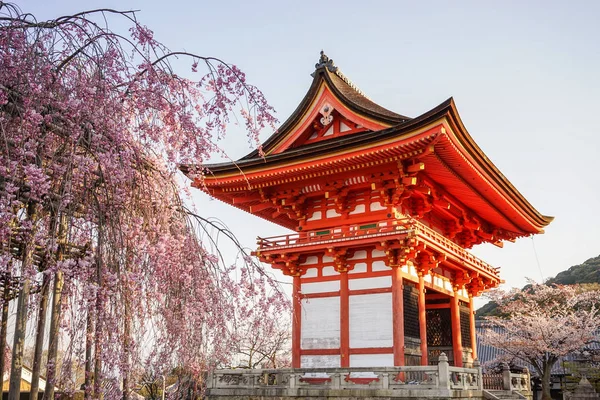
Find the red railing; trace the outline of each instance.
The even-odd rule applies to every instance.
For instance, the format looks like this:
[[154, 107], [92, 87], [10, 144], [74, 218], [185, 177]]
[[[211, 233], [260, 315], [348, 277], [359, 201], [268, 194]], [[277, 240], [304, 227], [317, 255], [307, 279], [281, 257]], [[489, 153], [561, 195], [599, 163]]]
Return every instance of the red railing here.
[[303, 232], [266, 238], [257, 237], [258, 251], [265, 251], [296, 247], [300, 247], [325, 243], [331, 243], [376, 237], [404, 234], [413, 235], [431, 247], [435, 247], [449, 255], [453, 256], [462, 262], [468, 263], [474, 268], [484, 271], [493, 276], [498, 276], [498, 269], [478, 258], [451, 240], [432, 229], [413, 219], [403, 219], [382, 221], [374, 223], [333, 228]]
[[290, 246], [300, 246], [320, 243], [329, 241], [346, 240], [363, 237], [367, 237], [407, 233], [413, 232], [412, 228], [404, 223], [405, 219], [395, 221], [385, 221], [368, 224], [347, 226], [338, 228], [332, 228], [298, 233], [265, 238], [257, 237], [257, 244], [260, 250], [266, 250]]

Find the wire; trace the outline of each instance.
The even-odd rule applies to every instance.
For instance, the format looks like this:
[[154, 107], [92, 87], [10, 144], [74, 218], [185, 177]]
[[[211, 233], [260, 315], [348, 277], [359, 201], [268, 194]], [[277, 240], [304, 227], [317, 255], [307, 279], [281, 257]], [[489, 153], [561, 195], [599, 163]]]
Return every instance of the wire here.
[[538, 268], [542, 279], [542, 284], [545, 280], [544, 275], [542, 270], [541, 265], [539, 261], [538, 255], [535, 244], [534, 238], [535, 237], [531, 236], [532, 244], [535, 257]]

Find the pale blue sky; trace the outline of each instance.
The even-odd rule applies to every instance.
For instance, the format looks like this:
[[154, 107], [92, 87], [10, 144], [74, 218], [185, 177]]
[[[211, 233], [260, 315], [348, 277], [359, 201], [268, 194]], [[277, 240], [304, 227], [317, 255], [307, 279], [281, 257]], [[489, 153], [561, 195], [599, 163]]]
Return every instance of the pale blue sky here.
[[[371, 98], [383, 106], [404, 115], [417, 116], [453, 95], [467, 129], [490, 158], [541, 213], [557, 217], [545, 234], [506, 244], [504, 250], [485, 245], [474, 249], [474, 253], [496, 266], [502, 267], [502, 276], [510, 286], [522, 286], [527, 276], [539, 281], [600, 253], [600, 160], [598, 153], [600, 134], [597, 118], [600, 101], [600, 1], [425, 1], [421, 2], [389, 1], [209, 1], [37, 1], [18, 2], [25, 11], [33, 12], [41, 19], [97, 7], [141, 10], [138, 18], [155, 31], [155, 36], [173, 50], [182, 50], [218, 57], [242, 67], [250, 82], [260, 87], [283, 120], [292, 112], [310, 85], [312, 72], [320, 50], [324, 49], [346, 75]], [[287, 233], [282, 229], [198, 194], [197, 205], [204, 215], [217, 216], [227, 224], [247, 247], [254, 247], [255, 237]], [[249, 151], [245, 141], [234, 132], [222, 145], [232, 158], [239, 158]], [[538, 253], [541, 273], [536, 261], [533, 243]]]

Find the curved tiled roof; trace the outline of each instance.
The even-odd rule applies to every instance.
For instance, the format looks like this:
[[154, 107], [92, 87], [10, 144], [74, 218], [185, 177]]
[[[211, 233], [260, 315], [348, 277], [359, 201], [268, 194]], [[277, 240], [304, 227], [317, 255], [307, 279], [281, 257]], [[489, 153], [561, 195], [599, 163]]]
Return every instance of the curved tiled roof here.
[[[315, 99], [322, 84], [326, 84], [338, 98], [350, 109], [359, 114], [377, 121], [387, 126], [398, 125], [411, 119], [391, 111], [375, 103], [353, 84], [325, 54], [321, 51], [321, 58], [315, 66], [315, 70], [312, 75], [313, 80], [309, 89], [297, 108], [279, 128], [276, 132], [271, 135], [263, 144], [263, 151], [268, 154], [271, 149], [295, 127]], [[239, 159], [244, 160], [258, 157], [260, 153], [256, 150]]]

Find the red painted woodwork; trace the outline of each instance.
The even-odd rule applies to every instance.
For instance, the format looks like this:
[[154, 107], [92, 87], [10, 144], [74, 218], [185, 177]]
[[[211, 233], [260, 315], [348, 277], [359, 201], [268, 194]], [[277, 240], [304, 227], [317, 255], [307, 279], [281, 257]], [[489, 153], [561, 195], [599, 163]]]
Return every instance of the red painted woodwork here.
[[472, 356], [473, 360], [477, 359], [477, 347], [476, 334], [475, 315], [474, 300], [472, 296], [470, 296], [469, 301], [469, 306], [470, 326], [471, 340]]
[[[402, 287], [405, 280], [417, 284], [422, 364], [427, 365], [426, 309], [451, 307], [454, 358], [457, 366], [462, 364], [459, 300], [469, 301], [473, 352], [476, 357], [473, 300], [450, 288], [467, 287], [474, 296], [501, 283], [499, 271], [465, 250], [484, 242], [496, 244], [542, 232], [552, 219], [541, 214], [520, 194], [485, 155], [465, 129], [452, 98], [417, 118], [408, 118], [380, 107], [362, 94], [324, 54], [314, 72], [311, 87], [295, 111], [263, 145], [264, 157], [256, 151], [235, 162], [208, 166], [210, 172], [200, 177], [192, 176], [188, 167], [181, 168], [193, 181], [194, 186], [238, 208], [295, 231], [291, 234], [267, 239], [258, 238], [256, 256], [293, 278], [292, 366], [301, 367], [301, 355], [339, 355], [342, 368], [349, 366], [350, 354], [393, 354], [394, 365], [404, 365], [404, 316]], [[392, 297], [393, 348], [350, 349], [349, 296], [391, 292]], [[301, 350], [301, 299], [317, 299], [335, 296], [340, 298], [340, 348]], [[391, 276], [391, 287], [349, 290], [349, 281]], [[301, 284], [339, 281], [340, 290], [301, 294]], [[425, 289], [429, 298], [449, 299], [447, 304], [425, 304]], [[391, 269], [373, 271], [373, 263], [382, 261]], [[366, 263], [368, 272], [350, 273], [359, 263]], [[352, 253], [366, 251], [366, 259], [352, 260]], [[323, 271], [332, 267], [341, 274], [326, 276]], [[308, 257], [317, 257], [317, 264], [303, 265]], [[371, 252], [376, 249], [385, 255], [373, 257]], [[312, 277], [302, 277], [310, 269]], [[350, 129], [342, 131], [341, 122]]]
[[424, 277], [422, 273], [419, 274], [418, 289], [418, 299], [419, 321], [420, 342], [421, 358], [421, 365], [428, 365], [427, 329], [426, 328], [426, 315], [425, 292]]
[[349, 320], [350, 316], [349, 311], [349, 302], [348, 279], [348, 273], [343, 271], [340, 275], [340, 362], [342, 368], [350, 366], [349, 349], [350, 349], [349, 324]]
[[[362, 355], [367, 354], [393, 354], [393, 347], [370, 347], [366, 348], [349, 348], [349, 355], [360, 354]], [[300, 349], [300, 355], [336, 355], [341, 354], [341, 350], [338, 348], [333, 349]]]
[[455, 296], [451, 298], [450, 305], [451, 312], [452, 330], [453, 353], [454, 357], [454, 366], [461, 367], [463, 366], [463, 352], [461, 336], [460, 321], [459, 299], [456, 290], [455, 292]]
[[[307, 134], [313, 132], [312, 127], [320, 118], [319, 112], [324, 105], [328, 103], [341, 115], [346, 119], [362, 126], [369, 130], [380, 130], [386, 126], [360, 116], [350, 110], [338, 99], [334, 96], [329, 88], [323, 87], [319, 99], [308, 112], [306, 118], [302, 124], [295, 127], [292, 133], [286, 138], [280, 141], [276, 148], [267, 154], [276, 154], [281, 153], [290, 148], [297, 147], [302, 144], [307, 140]], [[302, 143], [296, 143], [299, 139]]]
[[393, 353], [393, 347], [371, 347], [369, 348], [354, 348], [350, 349], [350, 354], [389, 354]]
[[301, 364], [300, 354], [301, 336], [301, 312], [300, 283], [300, 277], [296, 275], [293, 279], [293, 294], [292, 298], [293, 304], [292, 338], [292, 368], [300, 368]]
[[405, 364], [404, 353], [404, 318], [403, 295], [403, 285], [401, 271], [400, 267], [394, 266], [392, 269], [392, 311], [393, 315], [392, 319], [393, 327], [393, 332], [394, 366], [402, 366]]
[[340, 354], [340, 350], [339, 348], [336, 348], [332, 349], [301, 349], [300, 351], [300, 355], [338, 355]]

